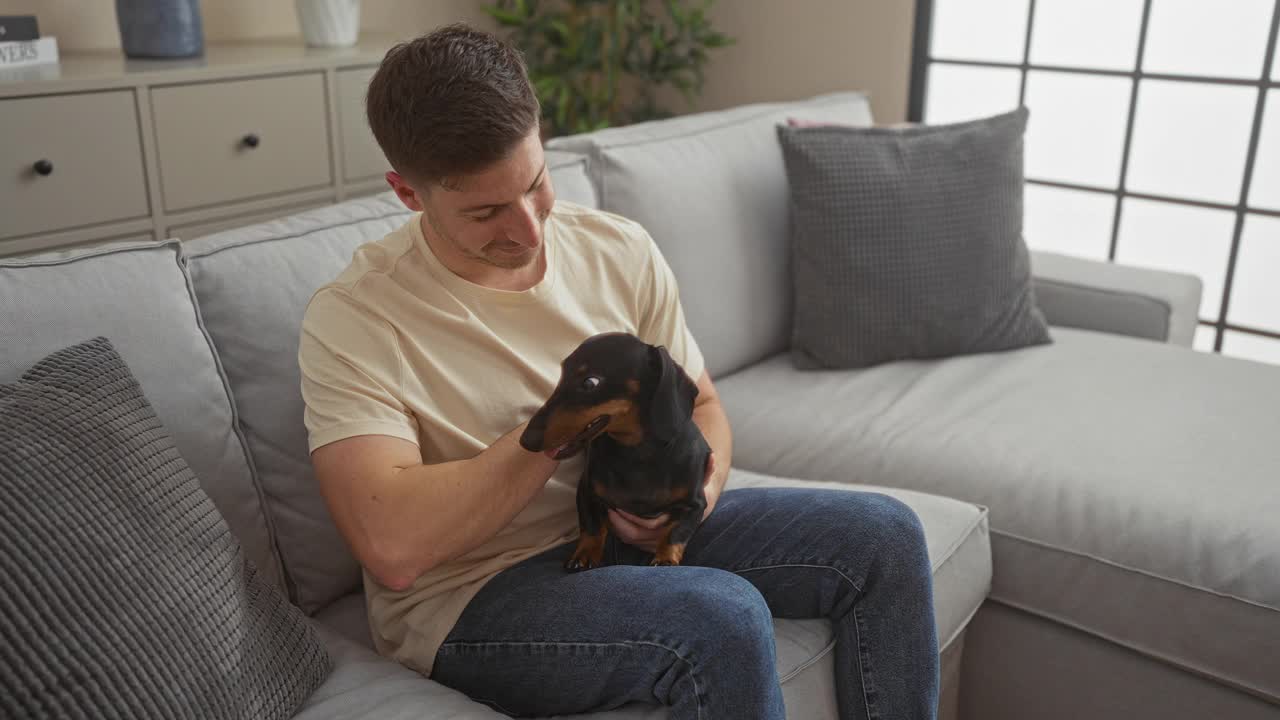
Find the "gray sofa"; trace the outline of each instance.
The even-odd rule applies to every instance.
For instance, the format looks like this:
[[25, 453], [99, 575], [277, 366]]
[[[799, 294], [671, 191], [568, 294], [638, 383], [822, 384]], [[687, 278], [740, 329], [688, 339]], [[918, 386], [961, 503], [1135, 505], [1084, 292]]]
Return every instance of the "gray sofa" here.
[[[854, 123], [872, 122], [865, 96], [844, 92], [795, 103], [754, 105], [550, 141], [548, 159], [559, 198], [611, 210], [640, 221], [654, 236], [677, 275], [686, 312], [730, 415], [736, 446], [730, 487], [812, 482], [884, 491], [909, 503], [923, 519], [933, 564], [943, 681], [942, 717], [1265, 718], [1280, 713], [1280, 368], [1192, 351], [1201, 285], [1191, 277], [1033, 252], [1037, 296], [1053, 327], [1054, 344], [997, 354], [894, 363], [859, 371], [798, 371], [788, 361], [787, 184], [773, 126], [791, 116]], [[0, 260], [0, 382], [10, 381], [46, 353], [100, 333], [109, 337], [132, 368], [181, 450], [249, 553], [316, 622], [337, 663], [333, 676], [307, 701], [299, 718], [497, 718], [497, 714], [372, 652], [357, 566], [332, 524], [310, 474], [298, 389], [297, 332], [310, 293], [340, 270], [357, 246], [380, 238], [410, 215], [390, 192], [207, 237], [95, 247]], [[830, 632], [826, 620], [777, 621], [778, 665], [790, 718], [834, 718]], [[662, 708], [631, 706], [592, 717], [662, 718]]]

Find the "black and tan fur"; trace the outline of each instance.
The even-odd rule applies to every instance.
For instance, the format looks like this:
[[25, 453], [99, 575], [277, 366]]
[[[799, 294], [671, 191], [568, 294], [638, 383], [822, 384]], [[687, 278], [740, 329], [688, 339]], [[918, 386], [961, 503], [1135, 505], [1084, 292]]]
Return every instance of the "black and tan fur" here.
[[667, 513], [670, 518], [651, 565], [679, 565], [706, 508], [703, 482], [711, 451], [691, 414], [699, 389], [664, 347], [650, 345], [627, 333], [603, 333], [587, 339], [562, 362], [560, 381], [548, 400], [533, 416], [519, 441], [526, 450], [540, 452], [564, 447], [556, 457], [561, 460], [586, 448], [588, 460], [576, 494], [581, 535], [575, 553], [565, 564], [570, 571], [601, 566], [609, 529], [607, 510], [613, 508], [647, 518]]

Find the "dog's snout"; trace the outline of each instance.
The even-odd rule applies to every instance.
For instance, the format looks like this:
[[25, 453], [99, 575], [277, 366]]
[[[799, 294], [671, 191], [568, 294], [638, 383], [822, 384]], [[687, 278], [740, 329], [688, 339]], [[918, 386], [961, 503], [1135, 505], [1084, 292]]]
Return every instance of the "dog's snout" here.
[[545, 440], [546, 416], [544, 413], [540, 412], [534, 415], [519, 438], [519, 442], [522, 448], [531, 452], [540, 452], [545, 449], [544, 444]]

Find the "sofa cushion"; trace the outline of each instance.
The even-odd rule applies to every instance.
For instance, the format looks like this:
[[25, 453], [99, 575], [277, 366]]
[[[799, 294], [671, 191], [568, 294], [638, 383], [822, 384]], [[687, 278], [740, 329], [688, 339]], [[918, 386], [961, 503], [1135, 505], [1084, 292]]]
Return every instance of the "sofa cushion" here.
[[4, 571], [0, 573], [0, 668], [0, 717], [86, 717], [104, 711], [132, 718], [171, 718], [199, 707], [207, 718], [288, 718], [330, 672], [329, 658], [305, 617], [245, 559], [242, 548], [188, 466], [127, 365], [105, 337], [94, 337], [57, 351], [39, 361], [15, 383], [0, 384], [0, 546], [4, 547]]
[[840, 126], [777, 127], [790, 185], [792, 274], [796, 294], [790, 351], [799, 368], [855, 368], [893, 361], [1006, 350], [1051, 342], [1044, 316], [1037, 307], [1031, 283], [1029, 252], [1023, 237], [1023, 136], [1029, 111], [1023, 109], [963, 122], [895, 129]]
[[1280, 699], [1280, 531], [1280, 367], [1197, 352], [1183, 347], [1076, 329], [1057, 328], [1056, 343], [1003, 353], [895, 363], [857, 371], [797, 371], [784, 354], [716, 383], [735, 432], [734, 464], [762, 472], [906, 488], [945, 495], [990, 507], [995, 568], [992, 597], [1275, 700]]
[[[883, 493], [904, 502], [921, 518], [934, 574], [934, 607], [940, 651], [945, 650], [956, 640], [988, 594], [992, 579], [991, 561], [986, 508], [940, 495], [885, 486], [854, 486], [846, 482], [803, 480], [734, 468], [726, 488], [751, 487], [779, 487], [840, 488]], [[777, 625], [796, 623], [797, 627], [789, 628], [778, 644], [780, 676], [785, 678], [804, 666], [816, 645], [814, 641], [803, 637], [808, 632], [830, 641], [829, 625], [824, 620], [776, 621]], [[735, 438], [735, 465], [738, 443]], [[819, 634], [815, 626], [823, 626]]]
[[[892, 488], [857, 488], [882, 492], [907, 503], [921, 519], [934, 572], [935, 616], [941, 653], [951, 649], [989, 591], [991, 580], [991, 559], [985, 508], [935, 495]], [[829, 622], [821, 619], [800, 620], [775, 619], [776, 662], [789, 715], [808, 719], [835, 718], [833, 640]], [[315, 618], [328, 632], [372, 650], [363, 595], [355, 594], [342, 598], [316, 614]], [[730, 474], [727, 489], [751, 487], [832, 487], [833, 483], [795, 480], [735, 469]], [[590, 715], [601, 718], [667, 718], [666, 709], [634, 705], [615, 711]], [[845, 483], [835, 486], [854, 489]]]
[[359, 591], [343, 596], [316, 612], [313, 617], [316, 621], [345, 639], [376, 651], [369, 624], [366, 598], [363, 589]]
[[330, 676], [306, 701], [295, 716], [295, 720], [463, 720], [505, 720], [504, 716], [454, 690], [432, 681], [405, 667], [316, 623], [317, 630], [336, 666]]
[[[360, 586], [360, 568], [332, 520], [317, 487], [308, 454], [297, 356], [302, 317], [313, 292], [345, 269], [358, 246], [378, 240], [407, 221], [411, 213], [391, 191], [185, 242], [184, 252], [205, 326], [218, 352], [239, 410], [239, 419], [260, 478], [295, 602], [310, 613]], [[559, 198], [578, 202], [591, 201], [583, 156], [548, 152], [547, 164]]]
[[297, 355], [302, 314], [314, 290], [340, 272], [358, 246], [379, 239], [405, 222], [411, 213], [390, 192], [378, 196], [344, 203], [187, 242], [183, 251], [201, 308], [201, 318], [219, 354], [240, 413], [239, 420], [255, 463], [276, 533], [276, 539], [295, 602], [309, 613], [360, 584], [360, 568], [334, 525], [316, 485], [307, 450]]
[[554, 139], [547, 146], [590, 154], [589, 170], [602, 208], [639, 222], [654, 237], [676, 276], [689, 325], [705, 355], [710, 373], [716, 378], [789, 347], [792, 307], [788, 236], [788, 183], [775, 126], [794, 114], [822, 121], [867, 125], [873, 120], [866, 95], [845, 91], [798, 102], [757, 104]]
[[66, 250], [0, 260], [0, 382], [11, 381], [48, 353], [97, 335], [106, 336], [129, 365], [179, 449], [252, 560], [268, 578], [280, 583], [281, 573], [263, 503], [235, 417], [236, 410], [223, 380], [222, 369], [202, 328], [190, 285], [180, 266], [178, 244], [146, 242]]
[[588, 207], [594, 208], [598, 207], [598, 198], [589, 175], [589, 158], [586, 154], [546, 149], [544, 154], [549, 174], [558, 200], [565, 200]]

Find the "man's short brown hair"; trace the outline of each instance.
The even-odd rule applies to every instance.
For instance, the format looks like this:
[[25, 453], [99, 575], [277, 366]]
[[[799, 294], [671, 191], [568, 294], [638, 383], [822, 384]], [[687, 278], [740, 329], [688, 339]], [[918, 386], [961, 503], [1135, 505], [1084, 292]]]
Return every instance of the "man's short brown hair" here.
[[413, 40], [397, 44], [389, 50], [369, 84], [366, 97], [366, 113], [371, 130], [392, 168], [421, 189], [485, 169], [506, 156], [539, 125], [540, 107], [528, 77], [527, 68], [519, 51], [495, 36], [460, 23], [446, 26]]

